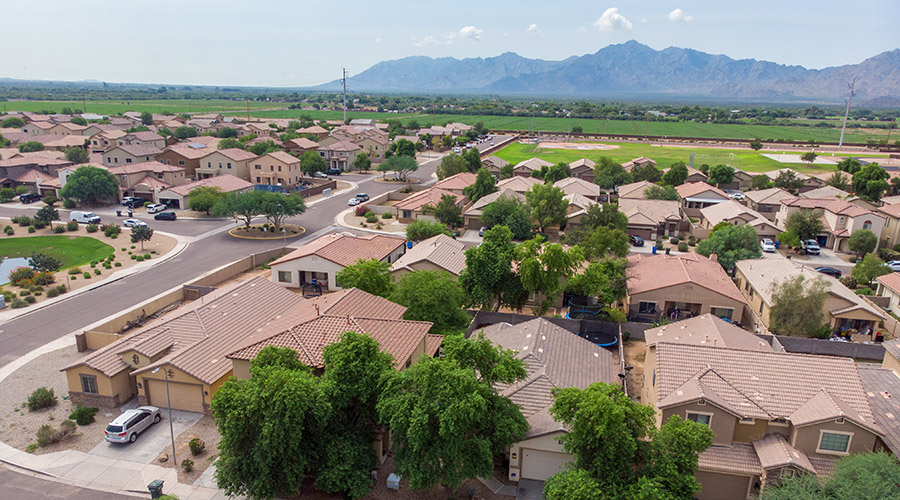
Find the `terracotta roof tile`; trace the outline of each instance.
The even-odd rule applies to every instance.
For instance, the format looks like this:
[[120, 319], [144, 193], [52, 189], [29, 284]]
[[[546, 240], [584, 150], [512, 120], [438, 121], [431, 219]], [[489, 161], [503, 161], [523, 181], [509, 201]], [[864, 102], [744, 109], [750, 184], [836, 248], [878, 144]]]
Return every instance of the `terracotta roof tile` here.
[[664, 342], [691, 345], [702, 345], [756, 351], [765, 351], [772, 352], [773, 348], [761, 338], [714, 315], [707, 313], [695, 317], [679, 321], [645, 331], [646, 346], [653, 346], [660, 342]]
[[108, 168], [109, 172], [116, 175], [142, 173], [144, 172], [155, 173], [178, 172], [184, 172], [186, 168], [173, 165], [166, 165], [157, 161], [151, 161], [139, 163], [126, 164]]
[[412, 265], [419, 262], [428, 262], [457, 276], [466, 267], [465, 256], [466, 245], [460, 241], [444, 234], [440, 234], [422, 241], [416, 244], [392, 264], [392, 271], [405, 268], [412, 270]]
[[736, 443], [729, 446], [713, 445], [699, 455], [698, 469], [702, 470], [723, 472], [749, 476], [762, 474], [762, 468], [754, 447], [750, 444], [744, 444]]
[[419, 210], [427, 205], [435, 206], [440, 202], [442, 197], [446, 195], [453, 197], [457, 202], [464, 197], [448, 190], [436, 187], [432, 187], [411, 195], [395, 204], [394, 207], [398, 210]]
[[752, 445], [759, 459], [761, 467], [765, 470], [787, 466], [796, 466], [814, 474], [816, 470], [810, 462], [806, 454], [790, 445], [784, 436], [777, 433], [773, 433], [760, 440], [754, 441]]
[[795, 198], [790, 193], [779, 188], [770, 188], [766, 189], [748, 191], [744, 193], [744, 197], [756, 203], [773, 204], [780, 204], [783, 199]]
[[695, 197], [703, 193], [711, 193], [723, 199], [729, 199], [729, 196], [724, 192], [719, 189], [704, 182], [694, 182], [690, 183], [686, 183], [676, 187], [678, 194], [683, 198]]
[[668, 200], [649, 200], [633, 198], [619, 198], [619, 211], [626, 215], [630, 224], [642, 224], [646, 225], [651, 224], [682, 219], [679, 202]]
[[900, 455], [900, 377], [892, 371], [873, 364], [861, 363], [858, 366], [859, 375], [876, 422], [883, 431], [883, 440], [895, 455]]
[[633, 295], [677, 285], [691, 283], [708, 289], [736, 301], [745, 302], [743, 296], [721, 266], [716, 262], [694, 253], [688, 253], [675, 256], [636, 254], [628, 257], [627, 273], [629, 294]]
[[262, 156], [257, 160], [262, 161], [266, 157], [270, 157], [275, 159], [283, 163], [288, 164], [292, 164], [299, 163], [301, 160], [283, 151], [275, 151]]
[[643, 199], [645, 190], [655, 184], [645, 181], [640, 181], [634, 183], [623, 185], [618, 187], [617, 192], [619, 199], [630, 198]]
[[464, 172], [448, 177], [434, 184], [433, 187], [446, 190], [461, 190], [470, 185], [474, 184], [477, 176], [473, 173], [467, 172]]
[[566, 195], [573, 194], [579, 194], [583, 196], [595, 198], [600, 197], [601, 189], [598, 185], [578, 178], [569, 177], [558, 181], [553, 185], [563, 190]]
[[169, 191], [186, 197], [192, 190], [201, 187], [215, 187], [226, 193], [244, 190], [251, 188], [253, 184], [229, 174], [224, 174], [203, 179], [186, 184], [170, 188]]
[[550, 162], [536, 157], [535, 157], [520, 162], [514, 166], [514, 169], [525, 168], [531, 171], [539, 171], [544, 166], [550, 167], [554, 164]]
[[529, 177], [513, 176], [513, 177], [499, 181], [496, 186], [501, 190], [505, 188], [518, 192], [523, 193], [527, 191], [537, 184], [544, 184], [541, 180]]
[[345, 267], [353, 264], [360, 260], [376, 259], [380, 261], [405, 243], [404, 239], [382, 235], [357, 236], [349, 233], [331, 233], [310, 242], [271, 263], [270, 266], [275, 266], [282, 263], [312, 255], [316, 255]]

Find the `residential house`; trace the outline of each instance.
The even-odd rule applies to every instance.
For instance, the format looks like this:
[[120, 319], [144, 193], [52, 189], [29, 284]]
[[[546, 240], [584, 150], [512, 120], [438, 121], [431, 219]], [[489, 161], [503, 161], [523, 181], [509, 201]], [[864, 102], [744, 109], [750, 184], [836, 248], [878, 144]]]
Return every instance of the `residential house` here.
[[770, 188], [766, 189], [744, 192], [745, 202], [749, 208], [761, 214], [769, 220], [774, 221], [778, 212], [781, 208], [782, 200], [795, 198], [790, 193], [779, 188]]
[[846, 199], [851, 196], [848, 192], [830, 185], [826, 185], [821, 187], [804, 192], [799, 195], [804, 198], [812, 198], [810, 199], [821, 198], [834, 197], [842, 199]]
[[208, 132], [216, 132], [215, 126], [215, 122], [212, 120], [197, 119], [193, 118], [186, 122], [183, 126], [193, 127], [200, 135], [204, 134]]
[[476, 174], [468, 172], [463, 172], [446, 178], [434, 184], [432, 187], [452, 192], [459, 195], [462, 195], [465, 188], [475, 183], [477, 176]]
[[172, 165], [167, 165], [154, 161], [145, 162], [122, 165], [108, 168], [109, 172], [117, 177], [120, 183], [120, 198], [126, 196], [141, 196], [156, 203], [158, 193], [163, 190], [188, 183], [190, 179], [186, 176], [184, 168]]
[[624, 198], [640, 199], [644, 199], [646, 190], [656, 184], [646, 181], [640, 181], [634, 183], [623, 185], [618, 187], [616, 192], [620, 200]]
[[886, 204], [876, 209], [876, 213], [884, 217], [884, 223], [881, 232], [879, 247], [884, 248], [892, 248], [900, 242], [900, 204], [894, 204], [892, 205]]
[[540, 184], [544, 184], [542, 180], [530, 177], [516, 176], [498, 181], [497, 186], [499, 190], [508, 189], [521, 193], [524, 193], [528, 191], [535, 185]]
[[338, 169], [342, 171], [347, 171], [353, 164], [357, 155], [362, 151], [362, 147], [347, 140], [337, 140], [337, 141], [324, 145], [320, 143], [317, 150], [326, 161], [328, 168]]
[[875, 278], [877, 286], [875, 292], [876, 295], [888, 298], [889, 302], [885, 309], [896, 316], [900, 316], [900, 273], [896, 273], [892, 272]]
[[372, 163], [381, 163], [386, 159], [385, 154], [390, 145], [390, 141], [386, 135], [371, 133], [365, 135], [360, 139], [351, 142], [359, 146], [360, 150], [357, 154], [363, 153], [367, 153]]
[[885, 449], [896, 456], [900, 456], [900, 419], [896, 418], [900, 410], [900, 374], [889, 367], [889, 359], [897, 361], [890, 350], [900, 351], [900, 340], [884, 343], [886, 350], [885, 360], [882, 366], [869, 363], [859, 363], [857, 366], [860, 378], [876, 422], [883, 432], [876, 444], [876, 450]]
[[701, 209], [701, 227], [710, 231], [718, 224], [724, 222], [735, 226], [750, 225], [757, 233], [760, 239], [768, 238], [774, 240], [783, 230], [761, 214], [733, 200], [724, 202]]
[[798, 191], [798, 193], [802, 193], [824, 186], [825, 182], [823, 179], [801, 173], [789, 168], [782, 169], [765, 172], [766, 175], [774, 182], [782, 172], [787, 171], [793, 172], [797, 178], [803, 180], [803, 186]]
[[250, 161], [252, 168], [250, 174], [250, 182], [261, 185], [267, 185], [280, 186], [284, 189], [293, 189], [299, 181], [301, 176], [300, 163], [299, 159], [283, 151], [276, 151], [258, 157]]
[[299, 138], [292, 139], [283, 143], [283, 148], [287, 151], [300, 154], [310, 151], [315, 151], [319, 147], [318, 143], [305, 137], [301, 137]]
[[252, 161], [258, 157], [251, 152], [236, 148], [229, 148], [227, 149], [210, 151], [204, 156], [200, 158], [200, 165], [195, 172], [196, 177], [201, 179], [223, 175], [232, 175], [246, 181], [251, 181], [251, 167]]
[[192, 115], [192, 118], [197, 119], [205, 120], [209, 120], [215, 122], [222, 122], [224, 119], [224, 115], [217, 113], [209, 113], [205, 114], [196, 114]]
[[618, 385], [618, 355], [597, 345], [543, 318], [536, 318], [516, 325], [500, 323], [485, 327], [482, 331], [486, 338], [502, 348], [513, 350], [516, 357], [525, 362], [527, 378], [514, 384], [497, 386], [498, 392], [518, 405], [529, 424], [529, 429], [524, 439], [510, 446], [508, 479], [514, 481], [525, 479], [544, 481], [561, 470], [575, 459], [563, 451], [559, 438], [568, 431], [560, 422], [555, 421], [549, 411], [554, 401], [551, 389], [572, 387], [583, 389], [594, 383], [601, 382]]
[[166, 146], [166, 141], [164, 137], [152, 131], [143, 131], [137, 132], [127, 133], [116, 140], [116, 144], [120, 146], [127, 145], [135, 145], [147, 147], [153, 147], [159, 149], [164, 149]]
[[39, 179], [56, 179], [58, 170], [74, 165], [64, 158], [55, 158], [50, 156], [58, 153], [47, 151], [28, 153], [20, 153], [16, 151], [8, 156], [4, 154], [0, 160], [0, 187], [4, 188], [8, 187], [13, 188], [21, 184], [19, 179], [32, 179], [28, 182], [34, 183], [35, 175], [31, 172], [38, 172], [44, 175]]
[[628, 219], [627, 231], [629, 235], [638, 236], [650, 242], [664, 237], [677, 236], [682, 230], [683, 217], [678, 202], [669, 200], [649, 200], [634, 198], [620, 198], [618, 202], [619, 209]]
[[352, 119], [348, 125], [359, 128], [372, 128], [376, 125], [374, 119]]
[[639, 157], [626, 162], [621, 164], [626, 172], [631, 172], [634, 167], [642, 168], [648, 165], [657, 166], [657, 162], [649, 158], [645, 157]]
[[689, 182], [676, 187], [676, 190], [681, 198], [681, 206], [685, 215], [692, 218], [699, 218], [701, 214], [700, 210], [709, 206], [727, 201], [730, 199], [729, 195], [719, 189], [704, 182]]
[[71, 135], [84, 136], [83, 132], [86, 128], [86, 126], [76, 124], [67, 122], [62, 122], [64, 123], [59, 123], [51, 129], [50, 129], [49, 133], [53, 135]]
[[121, 165], [135, 164], [145, 162], [153, 162], [163, 151], [154, 147], [149, 147], [134, 145], [113, 146], [102, 154], [103, 164], [108, 167], [113, 167]]
[[782, 478], [798, 474], [829, 475], [834, 471], [833, 460], [849, 454], [874, 451], [883, 432], [876, 422], [861, 382], [859, 370], [852, 359], [780, 352], [752, 334], [730, 326], [716, 319], [694, 318], [648, 331], [641, 402], [655, 407], [658, 427], [674, 415], [709, 426], [713, 433], [713, 445], [701, 454], [695, 475], [702, 487], [697, 499], [736, 500], [764, 497], [766, 488], [779, 484]]
[[342, 289], [336, 279], [337, 273], [360, 260], [374, 259], [392, 264], [406, 251], [405, 239], [377, 234], [358, 236], [348, 233], [332, 233], [313, 240], [288, 254], [270, 263], [272, 281], [286, 287], [309, 289], [314, 292], [320, 292]]
[[688, 172], [688, 176], [685, 181], [687, 183], [703, 182], [704, 183], [708, 180], [708, 176], [701, 171], [690, 166], [687, 167]]
[[596, 163], [586, 158], [582, 158], [569, 164], [569, 166], [571, 177], [579, 179], [588, 182], [593, 183], [595, 176], [594, 170]]
[[229, 174], [223, 174], [202, 179], [178, 186], [174, 186], [160, 191], [157, 195], [157, 201], [174, 209], [185, 209], [189, 207], [190, 192], [199, 187], [212, 187], [217, 188], [224, 193], [239, 193], [249, 191], [253, 189], [253, 184], [245, 180]]
[[410, 248], [391, 265], [391, 275], [398, 278], [407, 273], [422, 270], [446, 271], [455, 276], [459, 275], [466, 266], [465, 257], [466, 244], [445, 234], [440, 234], [421, 241]]
[[465, 223], [465, 227], [469, 229], [478, 229], [484, 225], [481, 219], [483, 215], [485, 207], [491, 203], [502, 197], [516, 199], [523, 204], [525, 203], [525, 197], [522, 192], [518, 192], [510, 188], [504, 187], [495, 192], [480, 198], [476, 201], [463, 212]]
[[792, 212], [803, 209], [812, 210], [819, 213], [824, 226], [824, 232], [817, 236], [820, 246], [839, 252], [849, 252], [849, 239], [853, 232], [862, 229], [871, 230], [880, 240], [882, 230], [885, 224], [886, 216], [863, 208], [847, 201], [836, 198], [809, 199], [805, 198], [782, 199], [782, 207], [776, 215], [776, 222], [779, 226], [786, 227], [786, 221]]
[[594, 200], [589, 198], [578, 193], [566, 194], [563, 199], [567, 204], [567, 211], [565, 227], [568, 230], [580, 227], [583, 223], [583, 220], [590, 207], [598, 203]]
[[22, 132], [32, 136], [45, 135], [52, 135], [52, 130], [58, 125], [49, 121], [35, 121], [27, 124], [22, 128]]
[[547, 161], [539, 158], [531, 158], [515, 164], [513, 171], [515, 176], [530, 177], [532, 176], [532, 172], [541, 170], [544, 166], [549, 167], [553, 165], [553, 163]]
[[123, 130], [117, 129], [112, 129], [110, 130], [104, 130], [96, 134], [90, 136], [89, 151], [92, 153], [102, 153], [109, 149], [118, 145], [117, 140], [127, 134]]
[[771, 327], [770, 314], [773, 303], [774, 287], [789, 279], [799, 275], [810, 281], [818, 279], [824, 280], [829, 285], [828, 294], [822, 308], [823, 321], [833, 332], [845, 332], [849, 330], [857, 332], [874, 332], [879, 322], [887, 318], [883, 312], [845, 286], [838, 280], [830, 276], [819, 273], [813, 269], [788, 259], [778, 258], [740, 260], [736, 264], [737, 285], [745, 297], [749, 307], [741, 323], [749, 325], [754, 324], [759, 320], [767, 327]]
[[297, 134], [308, 134], [315, 135], [320, 140], [326, 138], [329, 134], [328, 130], [322, 127], [317, 125], [313, 125], [313, 126], [297, 129]]
[[573, 177], [569, 177], [560, 180], [554, 183], [554, 186], [559, 188], [567, 195], [577, 194], [585, 197], [591, 200], [596, 201], [600, 200], [601, 193], [601, 189], [598, 185], [580, 178]]
[[392, 207], [394, 214], [398, 221], [405, 223], [411, 222], [419, 219], [434, 220], [433, 216], [428, 212], [428, 208], [433, 208], [441, 201], [442, 196], [449, 196], [453, 197], [457, 206], [461, 209], [468, 202], [468, 198], [463, 195], [436, 187], [432, 187], [419, 192], [411, 194], [410, 196], [398, 202]]
[[625, 301], [625, 307], [629, 317], [657, 321], [664, 319], [673, 320], [708, 314], [736, 322], [740, 321], [744, 314], [745, 300], [735, 284], [717, 261], [692, 252], [676, 255], [663, 255], [635, 254], [628, 257], [626, 270], [628, 290]]
[[752, 188], [753, 177], [758, 174], [752, 174], [735, 168], [732, 182], [720, 184], [716, 186], [723, 190], [736, 190], [744, 192], [750, 191]]
[[52, 136], [55, 138], [47, 142], [43, 142], [45, 149], [59, 151], [63, 152], [70, 148], [85, 148], [85, 143], [88, 142], [88, 138], [80, 135], [63, 135], [59, 136]]
[[492, 155], [482, 159], [482, 166], [488, 170], [493, 175], [498, 178], [500, 177], [500, 172], [503, 167], [510, 164], [510, 162], [496, 156]]
[[185, 143], [181, 143], [169, 147], [164, 150], [156, 157], [156, 161], [170, 165], [176, 165], [184, 168], [187, 176], [191, 178], [196, 178], [196, 171], [201, 165], [201, 159], [209, 154], [213, 151], [202, 144]]

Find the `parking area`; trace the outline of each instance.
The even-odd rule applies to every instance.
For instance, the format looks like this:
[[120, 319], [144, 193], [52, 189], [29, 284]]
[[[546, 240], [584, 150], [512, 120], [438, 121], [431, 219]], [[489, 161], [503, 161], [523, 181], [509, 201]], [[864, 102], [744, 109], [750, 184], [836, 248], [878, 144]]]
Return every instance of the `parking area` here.
[[[97, 456], [146, 464], [154, 462], [161, 453], [166, 451], [167, 446], [170, 454], [172, 445], [169, 424], [169, 413], [167, 408], [159, 408], [162, 419], [159, 423], [152, 425], [140, 434], [134, 443], [119, 444], [107, 442], [101, 432], [98, 438], [102, 440], [87, 453]], [[172, 410], [172, 420], [174, 435], [177, 436], [194, 425], [203, 417], [202, 413], [191, 412], [179, 410]], [[105, 425], [106, 421], [111, 421], [116, 415], [98, 414], [97, 418]], [[122, 410], [138, 407], [135, 400], [121, 408]]]

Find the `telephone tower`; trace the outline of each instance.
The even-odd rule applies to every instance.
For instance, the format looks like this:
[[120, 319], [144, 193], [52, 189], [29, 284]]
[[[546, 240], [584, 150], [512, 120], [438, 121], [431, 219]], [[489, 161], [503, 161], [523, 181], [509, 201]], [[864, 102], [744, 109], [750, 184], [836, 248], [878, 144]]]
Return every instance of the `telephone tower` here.
[[849, 113], [849, 110], [854, 92], [854, 87], [857, 79], [855, 76], [849, 85], [849, 95], [846, 109], [841, 132], [839, 143], [839, 148], [842, 147], [846, 126], [847, 121]]
[[348, 74], [346, 68], [342, 68], [342, 73], [343, 95], [343, 120], [346, 124], [347, 118], [347, 80]]

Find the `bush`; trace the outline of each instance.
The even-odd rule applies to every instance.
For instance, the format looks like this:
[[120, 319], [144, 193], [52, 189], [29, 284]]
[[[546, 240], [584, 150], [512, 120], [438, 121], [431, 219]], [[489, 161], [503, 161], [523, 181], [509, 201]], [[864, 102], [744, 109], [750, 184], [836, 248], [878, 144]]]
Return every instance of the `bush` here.
[[122, 263], [120, 262], [115, 262], [114, 265], [116, 267], [121, 267], [122, 265]]
[[76, 408], [68, 417], [70, 420], [74, 420], [78, 425], [87, 425], [95, 421], [95, 416], [99, 409], [95, 407], [88, 407], [78, 404]]
[[73, 232], [78, 230], [79, 224], [75, 221], [70, 221], [66, 223], [66, 227], [67, 231]]
[[848, 288], [852, 290], [856, 289], [858, 285], [858, 280], [852, 275], [841, 277], [840, 281]]
[[34, 294], [32, 295], [36, 296], [40, 296], [44, 293], [41, 291], [36, 291], [32, 293]]
[[10, 307], [14, 309], [23, 308], [23, 307], [27, 307], [28, 303], [21, 299], [15, 299], [10, 302]]
[[868, 287], [858, 289], [854, 292], [858, 295], [874, 295], [874, 291], [872, 289]]
[[670, 239], [670, 243], [674, 245], [678, 245], [680, 241], [679, 238], [675, 237], [673, 237]]
[[56, 396], [52, 388], [49, 389], [45, 387], [39, 387], [32, 392], [27, 401], [27, 406], [30, 411], [34, 411], [45, 408], [51, 407], [56, 405], [58, 401]]
[[856, 263], [858, 260], [856, 256], [852, 256], [849, 258], [849, 262], [852, 263]]
[[139, 262], [145, 261], [144, 260], [143, 256], [139, 255], [135, 255], [137, 256], [134, 256], [136, 261]]
[[368, 211], [369, 213], [368, 207], [361, 205], [360, 205], [356, 207], [355, 211], [355, 215], [358, 216], [364, 216]]
[[373, 213], [369, 214], [371, 215], [366, 215], [366, 222], [372, 224], [377, 223], [378, 221], [378, 217]]
[[46, 221], [42, 220], [35, 218], [32, 222], [32, 226], [36, 229], [42, 229], [47, 226], [47, 222]]
[[149, 260], [151, 259], [151, 255], [148, 253], [143, 255], [144, 260]]
[[94, 274], [99, 276], [101, 273], [100, 269], [94, 269]]
[[28, 228], [27, 232], [30, 233], [34, 233], [36, 230], [34, 226], [28, 226]]
[[12, 218], [11, 220], [13, 223], [17, 223], [18, 225], [23, 227], [26, 226], [30, 226], [32, 222], [31, 218], [27, 216], [21, 215], [23, 216], [17, 216]]
[[193, 469], [194, 462], [190, 459], [183, 459], [181, 465], [182, 468], [185, 473], [190, 473]]
[[684, 242], [680, 242], [678, 245], [678, 251], [681, 252], [688, 252], [689, 248], [688, 244]]
[[66, 226], [62, 225], [55, 225], [57, 226], [53, 226], [53, 232], [57, 234], [66, 232]]
[[90, 263], [90, 267], [95, 268], [98, 263], [98, 261], [91, 261]]
[[91, 274], [88, 272], [84, 272], [83, 274], [83, 278], [85, 279], [89, 279], [91, 278]]
[[205, 449], [205, 442], [198, 438], [194, 438], [189, 441], [189, 447], [192, 455], [196, 456], [201, 454]]
[[32, 295], [30, 295], [24, 298], [25, 302], [29, 304], [33, 304], [36, 302], [36, 298]]
[[896, 260], [900, 260], [900, 253], [888, 248], [880, 248], [877, 253], [878, 257], [885, 261]]
[[44, 447], [59, 442], [65, 441], [73, 436], [76, 428], [76, 423], [70, 420], [66, 420], [61, 422], [59, 431], [48, 425], [42, 425], [40, 429], [37, 432], [37, 445], [40, 447]]
[[4, 232], [9, 236], [15, 235], [14, 234], [14, 229], [9, 225], [8, 225], [4, 227]]
[[8, 276], [9, 282], [17, 286], [21, 286], [21, 283], [26, 280], [30, 280], [34, 277], [35, 273], [33, 269], [29, 267], [22, 266], [14, 269]]
[[19, 296], [22, 297], [26, 297], [31, 295], [31, 294], [30, 290], [23, 290], [19, 292]]
[[47, 295], [48, 298], [53, 298], [58, 296], [59, 295], [59, 291], [55, 288], [51, 288], [53, 289], [48, 290], [46, 295]]
[[65, 198], [63, 201], [63, 207], [66, 209], [71, 209], [75, 208], [76, 204], [75, 201], [69, 198]]
[[68, 270], [68, 274], [73, 275], [79, 274], [82, 272], [79, 267], [73, 267]]
[[88, 224], [86, 227], [86, 231], [89, 233], [93, 233], [98, 231], [99, 227], [95, 224], [91, 223], [93, 224]]
[[60, 294], [64, 294], [68, 291], [66, 285], [62, 285], [62, 284], [58, 286], [54, 289]]
[[121, 226], [114, 224], [108, 224], [100, 227], [103, 231], [105, 236], [109, 237], [114, 238], [121, 233]]
[[387, 213], [382, 214], [382, 218], [385, 219], [390, 219], [392, 218], [392, 214], [389, 212], [385, 212]]

